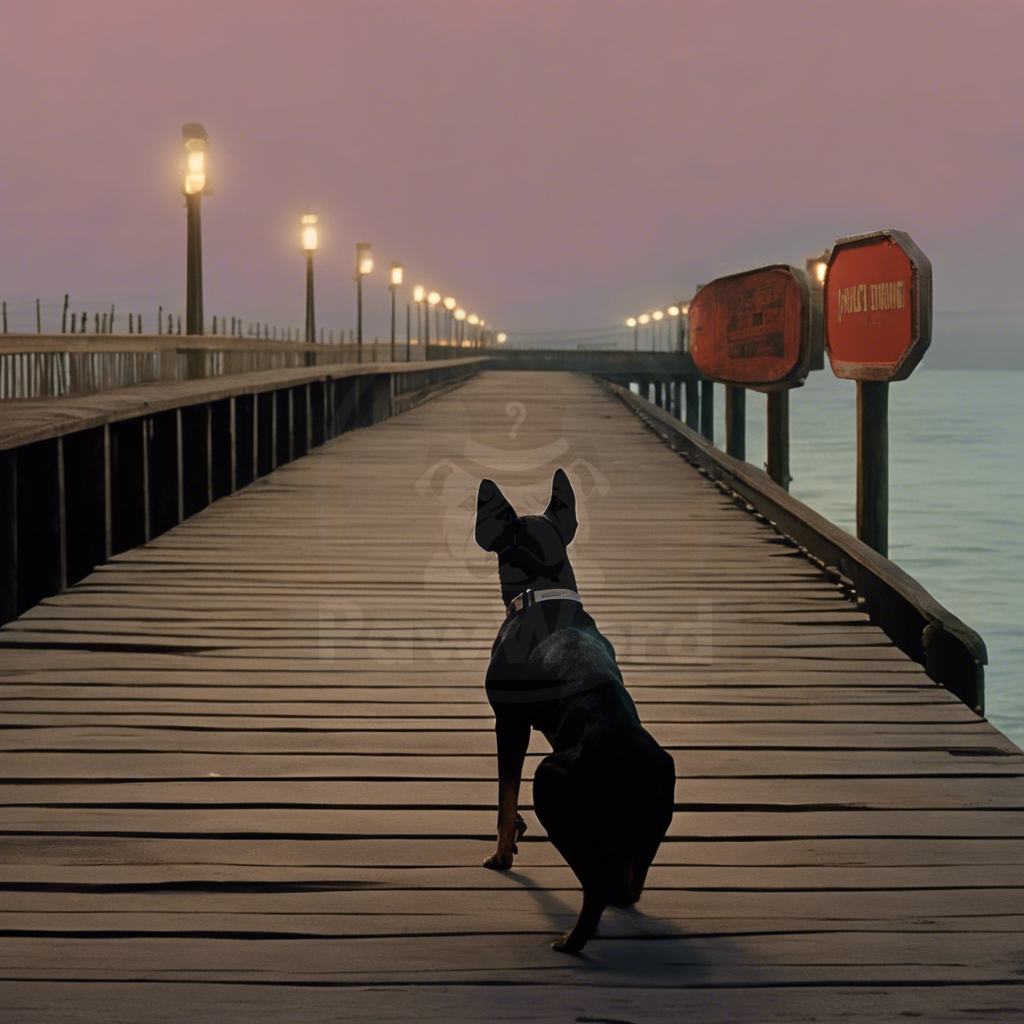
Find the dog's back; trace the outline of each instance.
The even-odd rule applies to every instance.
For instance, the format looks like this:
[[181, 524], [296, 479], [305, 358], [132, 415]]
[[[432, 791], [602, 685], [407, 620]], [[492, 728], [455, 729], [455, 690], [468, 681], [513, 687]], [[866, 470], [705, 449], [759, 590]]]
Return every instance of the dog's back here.
[[588, 892], [616, 906], [637, 902], [648, 868], [672, 818], [676, 769], [673, 760], [641, 725], [635, 706], [623, 683], [613, 647], [578, 603], [560, 602], [535, 606], [503, 626], [493, 647], [486, 689], [497, 718], [512, 717], [544, 732], [554, 749], [536, 768], [533, 791], [535, 812], [551, 839]]

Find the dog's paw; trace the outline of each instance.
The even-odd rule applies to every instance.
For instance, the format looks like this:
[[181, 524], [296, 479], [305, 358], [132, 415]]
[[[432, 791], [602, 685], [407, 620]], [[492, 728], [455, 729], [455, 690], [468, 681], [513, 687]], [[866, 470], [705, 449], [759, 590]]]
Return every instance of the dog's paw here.
[[511, 868], [513, 863], [513, 856], [510, 854], [503, 856], [496, 852], [482, 862], [484, 867], [494, 870], [507, 870]]
[[553, 950], [564, 953], [571, 954], [577, 953], [582, 949], [585, 944], [585, 940], [581, 941], [570, 932], [552, 941], [550, 945]]

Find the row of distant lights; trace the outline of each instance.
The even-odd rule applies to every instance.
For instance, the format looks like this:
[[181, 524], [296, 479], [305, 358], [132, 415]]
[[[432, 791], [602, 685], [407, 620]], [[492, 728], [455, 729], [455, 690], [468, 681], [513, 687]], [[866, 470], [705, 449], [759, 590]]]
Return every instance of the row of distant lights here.
[[[486, 327], [486, 321], [474, 313], [469, 313], [458, 305], [457, 300], [452, 297], [442, 298], [440, 293], [436, 291], [427, 292], [424, 286], [418, 285], [413, 288], [413, 300], [418, 303], [427, 302], [432, 308], [440, 304], [459, 322], [465, 321], [472, 326]], [[310, 254], [318, 248], [318, 223], [316, 214], [308, 213], [303, 215], [301, 221], [303, 250]], [[375, 266], [370, 243], [356, 243], [356, 274], [360, 277], [370, 274]], [[390, 288], [394, 290], [404, 283], [404, 268], [402, 264], [392, 263], [390, 267]], [[495, 339], [501, 344], [508, 339], [506, 333], [498, 333]]]
[[666, 315], [670, 317], [677, 317], [681, 315], [687, 315], [689, 311], [689, 305], [685, 304], [681, 306], [672, 305], [665, 310], [656, 310], [651, 313], [643, 313], [636, 317], [629, 317], [626, 321], [626, 326], [631, 329], [640, 326], [644, 326], [652, 321], [657, 322], [661, 321]]
[[[207, 146], [206, 134], [199, 125], [186, 125], [186, 133], [190, 128], [193, 132], [184, 139], [186, 165], [184, 183], [184, 193], [191, 195], [204, 193], [206, 189], [205, 159]], [[460, 322], [464, 320], [472, 326], [486, 327], [486, 320], [461, 308], [453, 297], [442, 298], [438, 291], [427, 292], [423, 286], [417, 285], [413, 291], [413, 299], [418, 303], [426, 302], [433, 307], [439, 303]], [[307, 213], [301, 217], [301, 244], [304, 251], [311, 254], [317, 250], [319, 243], [317, 214]], [[361, 277], [371, 273], [374, 265], [370, 243], [356, 243], [356, 274]], [[403, 283], [404, 271], [402, 264], [392, 263], [390, 269], [390, 286], [393, 290]], [[500, 343], [507, 341], [507, 335], [503, 332], [496, 335], [496, 340]]]
[[[658, 310], [651, 313], [645, 313], [635, 317], [629, 317], [626, 321], [626, 326], [631, 329], [648, 324], [652, 321], [657, 322], [661, 320], [667, 315], [671, 317], [689, 314], [689, 303], [681, 306], [669, 306], [666, 311]], [[814, 276], [819, 285], [824, 283], [827, 270], [827, 262], [823, 258], [812, 262]]]

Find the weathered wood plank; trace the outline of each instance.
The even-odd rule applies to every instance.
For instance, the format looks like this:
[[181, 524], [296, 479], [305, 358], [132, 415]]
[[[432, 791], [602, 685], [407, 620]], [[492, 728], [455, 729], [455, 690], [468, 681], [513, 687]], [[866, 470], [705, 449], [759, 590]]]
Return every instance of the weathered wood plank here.
[[[0, 784], [0, 976], [30, 982], [0, 982], [7, 1020], [109, 1020], [112, 1012], [139, 1016], [115, 977], [174, 1017], [183, 1006], [222, 1020], [326, 1019], [339, 1013], [375, 1019], [702, 1020], [888, 1020], [906, 1010], [941, 1022], [1016, 1013], [1024, 900], [1024, 754], [910, 663], [823, 574], [740, 510], [585, 380], [536, 375], [515, 385], [530, 397], [522, 450], [510, 448], [502, 410], [512, 378], [495, 374], [373, 429], [351, 433], [210, 508], [0, 630], [0, 740], [7, 782]], [[676, 757], [678, 810], [638, 913], [609, 912], [585, 959], [562, 960], [546, 947], [579, 909], [578, 885], [531, 812], [514, 872], [496, 876], [478, 865], [493, 846], [496, 784], [491, 716], [481, 686], [488, 650], [502, 613], [492, 566], [465, 547], [473, 511], [449, 513], [429, 485], [431, 467], [446, 459], [465, 477], [468, 497], [485, 471], [515, 487], [524, 510], [540, 511], [554, 464], [588, 463], [609, 483], [581, 503], [581, 533], [573, 552], [585, 601], [613, 641], [644, 721]], [[564, 453], [535, 470], [520, 454], [562, 441]], [[321, 1014], [294, 1011], [281, 992], [301, 993]], [[296, 982], [346, 987], [329, 1002], [320, 989], [286, 988]], [[535, 736], [524, 772], [531, 775], [547, 745]], [[471, 442], [496, 453], [494, 467], [473, 462]]]

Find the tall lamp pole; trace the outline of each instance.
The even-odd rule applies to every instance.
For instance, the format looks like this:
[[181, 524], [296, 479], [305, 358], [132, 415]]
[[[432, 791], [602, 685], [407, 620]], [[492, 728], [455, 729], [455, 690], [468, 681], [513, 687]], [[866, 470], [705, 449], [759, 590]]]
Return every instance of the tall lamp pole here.
[[637, 351], [638, 347], [638, 323], [637, 318], [631, 316], [626, 321], [626, 327], [633, 330], [634, 351]]
[[357, 362], [362, 362], [363, 341], [362, 328], [362, 278], [373, 270], [373, 261], [370, 243], [356, 243], [356, 270], [355, 277], [357, 289]]
[[447, 312], [446, 323], [446, 329], [448, 336], [448, 344], [451, 346], [455, 344], [454, 331], [454, 324], [453, 313], [457, 306], [455, 298], [449, 296], [443, 299], [443, 303], [444, 307]]
[[467, 314], [465, 309], [458, 307], [453, 313], [456, 322], [456, 326], [455, 330], [457, 343], [460, 350], [464, 343], [464, 336], [465, 322]]
[[317, 214], [307, 213], [302, 216], [301, 223], [301, 244], [306, 256], [306, 295], [305, 318], [305, 342], [314, 343], [316, 339], [313, 263], [314, 253], [318, 247], [318, 237]]
[[395, 362], [395, 340], [396, 326], [395, 322], [396, 310], [396, 293], [397, 287], [403, 283], [404, 269], [402, 264], [392, 263], [390, 270], [390, 280], [389, 287], [391, 294], [391, 362]]
[[425, 336], [422, 327], [422, 317], [424, 309], [424, 304], [426, 292], [425, 287], [421, 285], [416, 285], [413, 291], [413, 297], [417, 307], [417, 340], [423, 345], [424, 355], [424, 361], [429, 359], [428, 339], [429, 331], [429, 318], [427, 324], [427, 332]]
[[659, 309], [652, 313], [652, 350], [658, 350], [658, 325], [664, 317], [664, 311]]
[[637, 319], [639, 326], [643, 327], [647, 325], [651, 320], [651, 316], [647, 313], [642, 313]]
[[429, 333], [430, 310], [434, 308], [435, 314], [435, 340], [439, 342], [440, 338], [439, 322], [438, 324], [436, 309], [441, 300], [440, 292], [432, 291], [427, 296], [428, 307], [426, 311], [427, 328]]
[[185, 198], [187, 223], [186, 266], [186, 333], [190, 335], [200, 335], [204, 333], [203, 290], [201, 242], [200, 203], [202, 194], [210, 194], [206, 173], [207, 133], [200, 123], [183, 124], [182, 134], [185, 159], [183, 187]]

